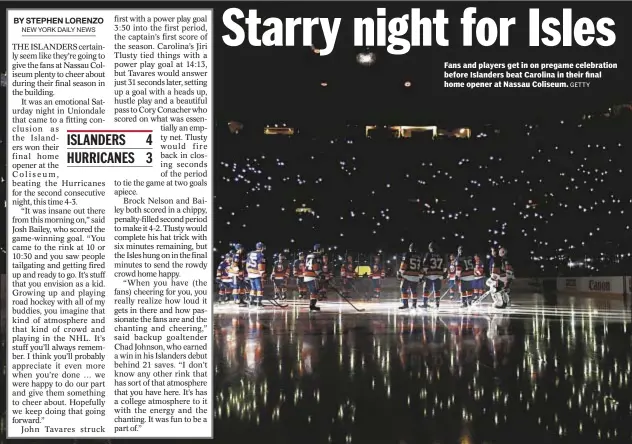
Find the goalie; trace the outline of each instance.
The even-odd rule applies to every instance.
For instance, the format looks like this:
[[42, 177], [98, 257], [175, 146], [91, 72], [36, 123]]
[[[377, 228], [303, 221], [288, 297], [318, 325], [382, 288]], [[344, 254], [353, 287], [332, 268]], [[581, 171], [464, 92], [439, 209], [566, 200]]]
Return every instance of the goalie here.
[[490, 272], [491, 276], [487, 282], [490, 294], [492, 298], [494, 307], [499, 308], [505, 308], [511, 304], [510, 295], [510, 290], [511, 284], [514, 278], [514, 274], [513, 269], [507, 258], [507, 249], [502, 247], [497, 250], [492, 249], [492, 257], [490, 263]]

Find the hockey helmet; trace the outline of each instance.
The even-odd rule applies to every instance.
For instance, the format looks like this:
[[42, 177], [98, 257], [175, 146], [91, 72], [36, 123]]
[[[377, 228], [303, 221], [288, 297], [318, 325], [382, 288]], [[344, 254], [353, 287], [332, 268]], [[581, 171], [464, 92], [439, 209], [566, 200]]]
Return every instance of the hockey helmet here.
[[409, 245], [408, 250], [410, 253], [414, 252], [416, 248], [415, 249], [415, 245], [412, 241]]
[[305, 256], [304, 252], [303, 251], [299, 251], [298, 253], [298, 257], [301, 258]]
[[464, 252], [464, 250], [463, 246], [459, 245], [457, 248], [457, 254], [458, 256], [462, 256]]
[[437, 246], [435, 242], [430, 242], [428, 246], [429, 253], [430, 252], [435, 252], [437, 250]]
[[315, 244], [313, 248], [314, 252], [318, 253], [322, 252], [322, 250], [321, 245], [317, 243], [318, 244]]
[[234, 246], [235, 251], [239, 251], [243, 249], [243, 246], [241, 244], [237, 243], [235, 243]]

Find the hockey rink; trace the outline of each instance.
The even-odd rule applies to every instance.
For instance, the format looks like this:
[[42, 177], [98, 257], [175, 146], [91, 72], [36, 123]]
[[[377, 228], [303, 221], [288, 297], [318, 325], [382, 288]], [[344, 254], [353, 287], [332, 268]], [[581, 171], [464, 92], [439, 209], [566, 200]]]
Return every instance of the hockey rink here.
[[444, 298], [439, 309], [399, 310], [395, 293], [378, 302], [352, 299], [355, 308], [332, 293], [327, 302], [319, 302], [321, 312], [309, 312], [308, 301], [285, 301], [282, 309], [264, 300], [264, 308], [238, 308], [232, 303], [214, 305], [215, 426], [217, 442], [268, 441], [278, 443], [446, 443], [509, 442], [515, 439], [545, 442], [631, 442], [632, 422], [628, 420], [632, 406], [632, 333], [629, 302], [619, 298], [548, 295], [523, 293], [513, 295], [511, 306], [505, 309], [491, 308], [490, 300], [470, 309], [461, 309], [458, 302]]

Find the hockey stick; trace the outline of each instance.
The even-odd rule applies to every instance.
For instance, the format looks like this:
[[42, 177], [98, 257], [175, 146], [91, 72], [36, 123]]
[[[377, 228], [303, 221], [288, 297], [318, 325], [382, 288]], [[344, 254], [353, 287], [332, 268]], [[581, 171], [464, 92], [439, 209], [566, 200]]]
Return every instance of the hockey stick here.
[[266, 296], [266, 299], [273, 305], [279, 308], [286, 308], [290, 305], [288, 304], [282, 304], [280, 303], [274, 299]]
[[489, 290], [487, 291], [481, 295], [479, 297], [475, 302], [474, 300], [470, 306], [477, 306], [481, 304], [491, 293], [491, 291]]
[[350, 305], [357, 311], [359, 312], [363, 312], [366, 310], [364, 309], [360, 309], [355, 306], [352, 302], [339, 291], [336, 287], [330, 286], [330, 288], [334, 290], [338, 295]]
[[[286, 308], [290, 305], [288, 304], [281, 304], [274, 298], [267, 296], [264, 297], [273, 305], [280, 308]], [[273, 281], [274, 291], [276, 296], [278, 290], [280, 290], [277, 286], [275, 282]]]
[[443, 299], [448, 293], [451, 289], [452, 288], [448, 288], [443, 294], [440, 298], [439, 301], [443, 300]]
[[[480, 296], [478, 300], [472, 303], [472, 306], [476, 305], [480, 305], [481, 302], [489, 296], [493, 294], [492, 293], [491, 289], [487, 290], [484, 294]], [[503, 301], [504, 301], [503, 292], [502, 290], [498, 291], [497, 289], [496, 294], [497, 292], [502, 299], [503, 297]], [[508, 305], [508, 301], [506, 302], [505, 303], [505, 307], [501, 307], [504, 308]]]

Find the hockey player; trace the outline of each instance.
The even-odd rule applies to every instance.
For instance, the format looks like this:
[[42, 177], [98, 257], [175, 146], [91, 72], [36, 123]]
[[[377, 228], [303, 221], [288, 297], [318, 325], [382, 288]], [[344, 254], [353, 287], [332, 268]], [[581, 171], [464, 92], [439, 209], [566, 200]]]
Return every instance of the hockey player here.
[[510, 292], [511, 284], [514, 278], [514, 273], [513, 268], [509, 262], [507, 255], [507, 249], [501, 246], [498, 251], [498, 255], [500, 258], [501, 265], [500, 270], [500, 275], [499, 279], [503, 282], [504, 286], [503, 290], [504, 290], [503, 294], [506, 305], [510, 306], [511, 304]]
[[232, 259], [232, 253], [227, 253], [223, 258], [219, 265], [217, 269], [216, 276], [216, 281], [219, 285], [219, 291], [218, 302], [228, 302], [228, 294], [232, 293], [231, 285], [232, 281], [229, 271]]
[[327, 293], [329, 289], [330, 284], [333, 277], [333, 270], [329, 262], [327, 254], [323, 254], [321, 259], [322, 259], [320, 279], [319, 286], [319, 301], [327, 299]]
[[409, 246], [408, 253], [403, 256], [397, 276], [401, 281], [400, 287], [401, 291], [402, 305], [399, 309], [405, 309], [409, 308], [409, 297], [410, 297], [412, 304], [410, 308], [415, 309], [417, 308], [417, 291], [422, 271], [422, 263], [421, 256], [416, 252], [416, 248], [412, 242]]
[[256, 306], [263, 307], [263, 294], [264, 288], [263, 284], [265, 281], [267, 276], [266, 271], [266, 262], [264, 254], [265, 246], [261, 241], [256, 244], [256, 250], [249, 253], [247, 259], [247, 271], [251, 286], [251, 293], [250, 304]]
[[279, 252], [277, 260], [273, 268], [273, 272], [271, 278], [271, 280], [274, 285], [275, 299], [279, 299], [285, 300], [287, 296], [287, 286], [290, 275], [290, 268], [286, 262], [283, 254]]
[[458, 271], [461, 287], [461, 293], [462, 307], [469, 307], [472, 303], [474, 288], [474, 281], [476, 278], [474, 274], [475, 266], [475, 257], [467, 254], [462, 247], [459, 247], [458, 254], [459, 260]]
[[319, 294], [318, 284], [319, 276], [321, 272], [321, 260], [322, 250], [319, 244], [316, 244], [312, 253], [309, 253], [305, 259], [305, 266], [303, 275], [305, 284], [308, 290], [310, 299], [310, 305], [309, 307], [310, 311], [320, 311], [320, 307], [317, 307], [317, 303]]
[[497, 251], [495, 247], [492, 247], [491, 246], [489, 259], [487, 264], [489, 277], [490, 275], [491, 277], [493, 268], [494, 261], [494, 257], [498, 256], [497, 255]]
[[244, 248], [244, 267], [246, 267], [244, 274], [244, 300], [247, 304], [251, 304], [253, 300], [253, 294], [252, 287], [248, 273], [247, 268], [247, 261], [248, 255]]
[[244, 307], [247, 305], [244, 299], [245, 295], [245, 279], [246, 271], [245, 266], [246, 262], [245, 253], [243, 246], [239, 244], [235, 244], [235, 253], [232, 257], [232, 263], [229, 271], [229, 275], [232, 279], [232, 293], [234, 301], [237, 304]]
[[347, 298], [351, 298], [351, 290], [354, 288], [353, 281], [355, 279], [356, 275], [355, 267], [353, 263], [353, 258], [350, 254], [347, 258], [347, 262], [342, 265], [341, 269], [342, 287], [343, 285], [342, 291], [343, 295]]
[[500, 279], [502, 266], [502, 261], [500, 256], [495, 248], [492, 248], [492, 256], [490, 260], [490, 277], [486, 282], [495, 307], [498, 308], [505, 308], [507, 304], [503, 294], [504, 284], [503, 280]]
[[477, 254], [474, 255], [473, 274], [474, 278], [472, 282], [473, 300], [476, 301], [482, 296], [485, 291], [485, 280], [486, 282], [484, 264], [482, 258]]
[[460, 275], [459, 262], [454, 254], [449, 254], [449, 260], [447, 270], [447, 284], [450, 297], [451, 300], [454, 300], [455, 294], [460, 291]]
[[423, 307], [428, 309], [428, 300], [431, 295], [433, 295], [435, 300], [436, 308], [439, 308], [440, 300], [441, 284], [446, 272], [446, 258], [439, 252], [435, 243], [431, 242], [428, 247], [428, 251], [424, 257], [423, 262], [423, 271], [425, 276], [424, 281], [424, 300]]
[[297, 298], [302, 299], [307, 295], [307, 289], [304, 282], [303, 275], [305, 264], [305, 256], [304, 252], [298, 252], [298, 259], [295, 260], [293, 266], [293, 274], [296, 280], [297, 289], [299, 294]]
[[371, 273], [369, 276], [372, 282], [373, 296], [376, 298], [380, 298], [381, 292], [381, 285], [382, 281], [385, 277], [385, 273], [382, 265], [380, 262], [380, 257], [375, 255], [374, 262], [371, 268]]

